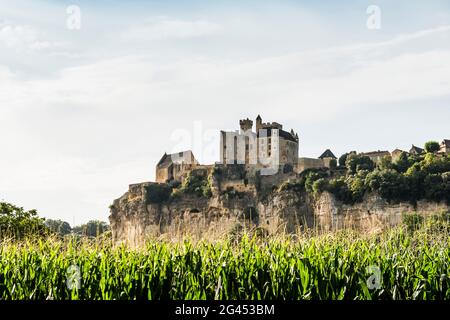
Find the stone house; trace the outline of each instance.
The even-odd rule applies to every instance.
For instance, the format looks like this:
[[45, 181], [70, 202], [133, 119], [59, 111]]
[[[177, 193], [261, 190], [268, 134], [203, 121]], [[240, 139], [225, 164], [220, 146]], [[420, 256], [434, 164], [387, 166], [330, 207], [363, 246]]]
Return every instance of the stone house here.
[[387, 157], [391, 157], [391, 153], [388, 151], [383, 151], [377, 150], [379, 151], [367, 152], [361, 154], [368, 157], [376, 164], [380, 163], [383, 158], [387, 156]]
[[195, 158], [191, 150], [187, 151], [179, 152], [180, 153], [169, 154], [165, 153], [157, 164], [156, 169], [156, 182], [163, 183], [174, 180], [182, 182], [184, 176], [199, 165], [198, 161]]
[[439, 153], [446, 154], [450, 154], [450, 140], [444, 139], [442, 143], [440, 144], [440, 148]]
[[421, 148], [416, 146], [412, 145], [412, 147], [409, 152], [410, 154], [415, 155], [420, 155], [424, 153], [425, 152], [424, 149]]
[[399, 159], [401, 154], [406, 151], [404, 151], [402, 150], [397, 148], [396, 150], [395, 148], [395, 150], [391, 152], [391, 157], [393, 161], [395, 161]]

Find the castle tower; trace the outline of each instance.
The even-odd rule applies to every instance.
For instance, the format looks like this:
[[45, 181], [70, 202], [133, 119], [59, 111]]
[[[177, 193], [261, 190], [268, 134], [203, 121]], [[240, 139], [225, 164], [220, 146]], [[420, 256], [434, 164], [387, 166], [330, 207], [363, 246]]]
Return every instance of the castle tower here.
[[262, 119], [260, 115], [258, 115], [256, 119], [256, 133], [258, 134], [260, 129], [262, 128]]
[[240, 126], [241, 132], [245, 132], [252, 129], [253, 123], [253, 121], [248, 119], [246, 119], [240, 120]]

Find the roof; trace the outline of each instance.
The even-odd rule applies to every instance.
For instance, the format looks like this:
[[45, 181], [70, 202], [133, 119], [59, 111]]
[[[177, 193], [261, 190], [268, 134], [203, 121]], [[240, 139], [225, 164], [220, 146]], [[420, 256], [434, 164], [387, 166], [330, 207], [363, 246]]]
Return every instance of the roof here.
[[380, 151], [375, 151], [362, 153], [363, 155], [368, 156], [377, 156], [386, 155], [390, 155], [390, 152], [388, 151], [382, 151], [378, 150]]
[[337, 159], [337, 158], [332, 152], [330, 149], [327, 149], [320, 157], [319, 155], [319, 159], [330, 158]]
[[446, 148], [450, 148], [450, 140], [444, 139], [442, 143], [443, 146], [444, 144]]
[[410, 151], [410, 153], [422, 154], [424, 151], [425, 150], [421, 148], [416, 146], [412, 145], [412, 147]]
[[[295, 142], [298, 142], [296, 137], [290, 133], [285, 131], [281, 129], [277, 129], [279, 133], [279, 137]], [[272, 136], [272, 129], [274, 128], [265, 128], [261, 130], [257, 134], [258, 137], [268, 137]], [[263, 132], [262, 136], [261, 134], [260, 136], [260, 132]]]
[[166, 168], [170, 166], [171, 164], [175, 163], [179, 164], [184, 163], [196, 162], [195, 158], [191, 150], [186, 150], [188, 151], [184, 151], [177, 153], [169, 154], [165, 153], [157, 164], [158, 169], [159, 168]]

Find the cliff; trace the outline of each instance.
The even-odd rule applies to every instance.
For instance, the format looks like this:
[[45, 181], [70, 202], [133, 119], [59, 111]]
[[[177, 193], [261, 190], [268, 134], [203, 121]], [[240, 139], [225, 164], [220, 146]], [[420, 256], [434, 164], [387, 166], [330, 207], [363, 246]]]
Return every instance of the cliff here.
[[419, 201], [416, 206], [403, 202], [392, 204], [375, 194], [367, 194], [363, 201], [354, 205], [346, 205], [336, 200], [332, 194], [325, 192], [318, 196], [313, 196], [299, 190], [278, 188], [262, 196], [251, 190], [215, 192], [210, 197], [200, 196], [196, 194], [185, 194], [160, 203], [148, 203], [147, 188], [152, 182], [130, 185], [129, 190], [111, 205], [110, 223], [115, 243], [126, 243], [132, 246], [139, 246], [148, 236], [169, 239], [180, 239], [186, 236], [197, 239], [203, 238], [212, 240], [238, 234], [243, 230], [256, 231], [264, 235], [269, 234], [291, 233], [311, 228], [321, 231], [335, 230], [343, 228], [354, 228], [367, 232], [372, 232], [400, 223], [402, 214], [410, 212], [417, 212], [423, 215], [429, 215], [450, 209], [445, 203], [435, 203]]

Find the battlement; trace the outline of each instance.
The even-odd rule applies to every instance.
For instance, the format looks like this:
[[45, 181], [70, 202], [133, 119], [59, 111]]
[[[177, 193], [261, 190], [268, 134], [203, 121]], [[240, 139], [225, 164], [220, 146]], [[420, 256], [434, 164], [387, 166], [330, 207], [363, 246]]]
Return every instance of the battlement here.
[[253, 121], [248, 118], [247, 119], [243, 119], [239, 121], [241, 131], [245, 131], [252, 130], [253, 125]]

